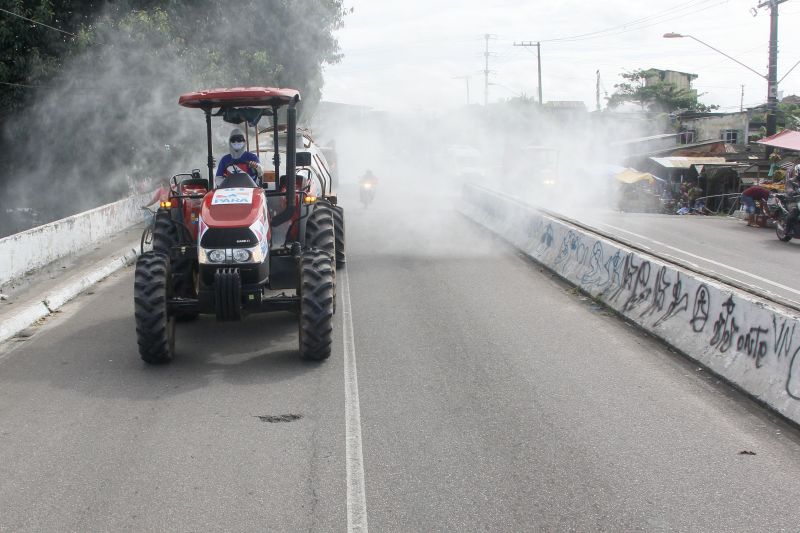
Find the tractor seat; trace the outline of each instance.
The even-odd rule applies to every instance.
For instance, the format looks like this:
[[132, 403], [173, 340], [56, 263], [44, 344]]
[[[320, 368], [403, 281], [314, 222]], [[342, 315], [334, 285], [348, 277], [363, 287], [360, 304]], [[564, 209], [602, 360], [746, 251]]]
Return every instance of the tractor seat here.
[[236, 173], [225, 177], [217, 188], [257, 188], [257, 185], [249, 175], [244, 173]]

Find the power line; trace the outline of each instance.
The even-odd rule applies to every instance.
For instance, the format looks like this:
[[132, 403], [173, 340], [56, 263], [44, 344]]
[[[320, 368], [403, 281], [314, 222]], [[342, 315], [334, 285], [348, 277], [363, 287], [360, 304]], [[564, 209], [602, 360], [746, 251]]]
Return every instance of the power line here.
[[[691, 4], [695, 4], [698, 0], [690, 0], [690, 1], [683, 3], [663, 11], [624, 23], [601, 30], [559, 38], [545, 40], [542, 42], [552, 42], [582, 38], [623, 28], [636, 24], [648, 21], [661, 15], [687, 7], [691, 7]], [[701, 3], [707, 2], [712, 0], [702, 0]]]
[[5, 9], [0, 8], [0, 11], [27, 21], [32, 23], [38, 25], [60, 32], [77, 38], [77, 35], [73, 33], [63, 30], [29, 18], [23, 16]]
[[[727, 3], [730, 0], [723, 0], [716, 3], [669, 18], [663, 18], [664, 16], [669, 15], [669, 11], [676, 11], [677, 7], [669, 10], [620, 25], [589, 33], [545, 40], [541, 40], [541, 42], [561, 43], [568, 42], [574, 42], [619, 35], [633, 31], [638, 31], [667, 22], [675, 20]], [[703, 0], [700, 4], [689, 6], [681, 5], [685, 7], [697, 7], [713, 0]], [[654, 19], [663, 19], [649, 24], [640, 25]]]
[[22, 84], [7, 82], [0, 81], [0, 85], [12, 86], [16, 87], [29, 88], [46, 88], [51, 86], [43, 85], [34, 85]]

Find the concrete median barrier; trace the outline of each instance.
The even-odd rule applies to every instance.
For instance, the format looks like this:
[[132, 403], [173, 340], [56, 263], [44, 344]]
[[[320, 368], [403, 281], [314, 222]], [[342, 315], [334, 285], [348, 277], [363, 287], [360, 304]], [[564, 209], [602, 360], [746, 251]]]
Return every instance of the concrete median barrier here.
[[0, 239], [0, 287], [31, 272], [35, 271], [52, 262], [73, 253], [79, 253], [93, 243], [105, 237], [119, 232], [141, 221], [142, 217], [139, 207], [144, 198], [134, 196], [19, 233]]
[[464, 215], [495, 233], [558, 275], [720, 376], [737, 386], [792, 421], [800, 424], [800, 317], [796, 312], [631, 248], [550, 216], [504, 195], [476, 186], [465, 186], [461, 209]]

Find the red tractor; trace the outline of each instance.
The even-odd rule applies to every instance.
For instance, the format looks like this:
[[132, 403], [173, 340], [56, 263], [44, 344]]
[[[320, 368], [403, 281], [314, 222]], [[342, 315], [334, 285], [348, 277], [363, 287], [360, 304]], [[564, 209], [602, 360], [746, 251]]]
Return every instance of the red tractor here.
[[[300, 355], [305, 359], [324, 360], [331, 354], [332, 317], [335, 310], [335, 267], [344, 263], [344, 215], [333, 192], [332, 181], [321, 154], [297, 150], [296, 104], [301, 100], [298, 90], [258, 87], [197, 91], [180, 96], [179, 105], [201, 109], [205, 112], [208, 153], [208, 179], [202, 178], [199, 170], [172, 176], [169, 201], [161, 202], [153, 227], [153, 250], [142, 254], [136, 262], [134, 292], [137, 341], [142, 359], [151, 365], [169, 362], [174, 356], [175, 321], [190, 320], [201, 314], [214, 315], [220, 321], [240, 320], [251, 312], [290, 311], [298, 314]], [[221, 116], [226, 122], [254, 127], [256, 151], [272, 152], [273, 169], [254, 180], [247, 173], [229, 175], [215, 186], [211, 128], [212, 116]], [[272, 127], [259, 130], [258, 123], [263, 116], [272, 118]], [[259, 145], [258, 134], [273, 141], [266, 151]], [[285, 106], [286, 124], [279, 126], [279, 111]]]

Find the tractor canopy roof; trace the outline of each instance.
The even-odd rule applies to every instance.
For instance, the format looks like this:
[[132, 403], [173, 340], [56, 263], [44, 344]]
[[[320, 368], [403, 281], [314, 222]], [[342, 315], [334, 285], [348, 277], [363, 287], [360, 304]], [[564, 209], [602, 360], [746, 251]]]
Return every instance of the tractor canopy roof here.
[[298, 102], [300, 98], [299, 91], [295, 89], [267, 87], [239, 87], [235, 88], [220, 88], [187, 93], [180, 96], [178, 102], [183, 107], [207, 109], [222, 107], [257, 106], [281, 106]]

